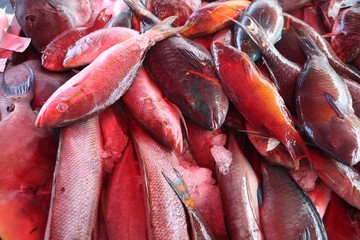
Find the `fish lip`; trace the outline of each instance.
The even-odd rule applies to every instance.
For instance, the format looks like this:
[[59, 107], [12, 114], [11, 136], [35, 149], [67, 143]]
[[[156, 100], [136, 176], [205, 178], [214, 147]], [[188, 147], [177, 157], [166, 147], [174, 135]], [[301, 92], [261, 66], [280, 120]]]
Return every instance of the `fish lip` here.
[[40, 128], [44, 127], [43, 114], [39, 115], [41, 114], [39, 114], [36, 119], [35, 122], [35, 126], [39, 128]]

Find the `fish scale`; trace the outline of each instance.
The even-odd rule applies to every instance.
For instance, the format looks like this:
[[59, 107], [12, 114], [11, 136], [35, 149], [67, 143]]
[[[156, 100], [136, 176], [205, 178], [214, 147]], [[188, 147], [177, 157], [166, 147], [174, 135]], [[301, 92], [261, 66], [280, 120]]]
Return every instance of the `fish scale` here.
[[90, 239], [93, 231], [96, 218], [102, 178], [101, 148], [102, 144], [98, 117], [94, 117], [62, 129], [60, 139], [59, 153], [55, 173], [51, 207], [45, 239]]

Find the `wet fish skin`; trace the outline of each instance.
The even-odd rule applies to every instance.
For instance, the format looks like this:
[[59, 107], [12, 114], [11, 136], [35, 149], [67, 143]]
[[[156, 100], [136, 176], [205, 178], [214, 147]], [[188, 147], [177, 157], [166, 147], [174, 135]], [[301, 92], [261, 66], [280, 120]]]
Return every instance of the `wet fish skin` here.
[[49, 98], [40, 111], [35, 124], [39, 127], [49, 126], [54, 127], [63, 126], [94, 115], [105, 108], [114, 103], [120, 98], [132, 83], [148, 49], [158, 41], [175, 34], [184, 29], [182, 28], [173, 28], [171, 25], [175, 18], [170, 17], [145, 33], [115, 45], [104, 52], [94, 61], [69, 80], [63, 85]]
[[261, 220], [265, 235], [265, 238], [270, 240], [295, 239], [327, 239], [326, 232], [322, 221], [314, 205], [308, 196], [291, 178], [285, 170], [280, 167], [272, 166], [264, 162], [262, 164], [263, 173], [262, 190], [263, 202], [260, 209], [261, 213]]
[[95, 223], [97, 218], [99, 200], [102, 183], [102, 161], [101, 157], [102, 151], [101, 131], [99, 126], [98, 115], [91, 118], [61, 129], [57, 163], [54, 175], [54, 179], [50, 209], [45, 239], [91, 239], [96, 227]]

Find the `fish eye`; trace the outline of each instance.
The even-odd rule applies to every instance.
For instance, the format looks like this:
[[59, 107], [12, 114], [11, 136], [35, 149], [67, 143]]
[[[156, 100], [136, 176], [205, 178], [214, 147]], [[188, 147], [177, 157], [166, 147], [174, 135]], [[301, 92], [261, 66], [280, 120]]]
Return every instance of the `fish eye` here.
[[56, 108], [59, 113], [63, 113], [67, 111], [68, 109], [68, 104], [64, 103], [59, 103], [56, 107]]
[[166, 16], [166, 11], [164, 10], [162, 10], [158, 12], [158, 17], [161, 18]]
[[25, 17], [25, 20], [28, 22], [35, 22], [36, 20], [36, 16], [35, 16], [31, 14], [27, 14]]

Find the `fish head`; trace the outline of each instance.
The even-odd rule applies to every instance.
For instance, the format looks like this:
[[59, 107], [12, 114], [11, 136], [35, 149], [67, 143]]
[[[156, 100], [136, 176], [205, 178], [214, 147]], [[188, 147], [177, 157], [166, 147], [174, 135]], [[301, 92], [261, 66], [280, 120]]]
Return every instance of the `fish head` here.
[[316, 139], [316, 142], [336, 159], [341, 162], [347, 165], [353, 165], [360, 161], [360, 128], [353, 123], [353, 121], [336, 117], [331, 119], [328, 123], [323, 125], [318, 136], [322, 136]]
[[168, 17], [173, 16], [177, 16], [177, 18], [175, 22], [178, 26], [182, 26], [186, 21], [189, 17], [193, 11], [193, 9], [189, 6], [183, 2], [173, 1], [154, 1], [153, 6], [152, 12], [160, 19], [162, 20]]
[[57, 46], [51, 45], [51, 47], [47, 47], [43, 50], [41, 58], [41, 62], [43, 67], [49, 70], [54, 71], [63, 71], [64, 69], [62, 62], [63, 64], [63, 59], [66, 53], [66, 50], [63, 48], [59, 46]]

